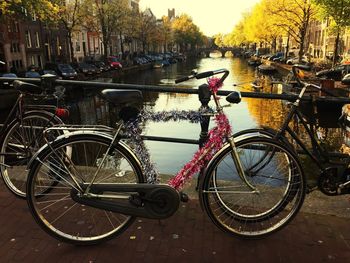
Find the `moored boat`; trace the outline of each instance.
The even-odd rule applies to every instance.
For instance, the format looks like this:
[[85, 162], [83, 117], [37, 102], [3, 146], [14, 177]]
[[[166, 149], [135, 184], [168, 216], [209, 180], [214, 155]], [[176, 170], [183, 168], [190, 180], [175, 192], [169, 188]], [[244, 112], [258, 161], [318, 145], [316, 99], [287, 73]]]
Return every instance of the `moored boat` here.
[[263, 74], [272, 74], [276, 72], [276, 68], [270, 65], [267, 65], [263, 64], [258, 66], [258, 71], [262, 73]]
[[258, 66], [262, 64], [262, 62], [258, 59], [251, 59], [247, 61], [248, 65], [253, 66]]

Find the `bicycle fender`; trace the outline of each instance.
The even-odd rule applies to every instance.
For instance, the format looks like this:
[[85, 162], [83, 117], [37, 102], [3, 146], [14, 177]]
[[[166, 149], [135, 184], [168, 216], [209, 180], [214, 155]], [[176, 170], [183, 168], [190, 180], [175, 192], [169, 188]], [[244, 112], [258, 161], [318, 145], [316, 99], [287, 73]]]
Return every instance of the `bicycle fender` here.
[[66, 139], [72, 136], [80, 135], [84, 134], [85, 135], [89, 134], [94, 135], [99, 135], [107, 138], [112, 140], [112, 136], [105, 133], [94, 131], [75, 131], [71, 132], [63, 131], [63, 134], [59, 135], [56, 139], [43, 145], [32, 157], [29, 162], [28, 161], [27, 168], [28, 170], [32, 168], [32, 165], [34, 161], [39, 157], [37, 156], [43, 155], [43, 152], [47, 151], [50, 147], [50, 144], [53, 144], [65, 139]]

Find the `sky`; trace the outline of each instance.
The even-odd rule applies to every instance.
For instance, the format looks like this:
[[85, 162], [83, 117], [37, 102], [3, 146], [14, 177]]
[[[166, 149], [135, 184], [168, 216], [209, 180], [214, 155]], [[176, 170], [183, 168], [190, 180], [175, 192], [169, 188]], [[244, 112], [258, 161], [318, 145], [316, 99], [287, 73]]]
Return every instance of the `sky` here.
[[231, 32], [235, 25], [240, 21], [242, 13], [252, 8], [257, 3], [261, 0], [214, 0], [216, 1], [208, 0], [140, 0], [140, 7], [142, 11], [146, 8], [150, 8], [156, 17], [160, 18], [164, 15], [168, 14], [168, 8], [170, 9], [175, 8], [175, 14], [178, 15], [185, 13], [191, 16], [194, 22], [206, 36], [212, 36], [217, 33], [223, 33], [225, 34]]

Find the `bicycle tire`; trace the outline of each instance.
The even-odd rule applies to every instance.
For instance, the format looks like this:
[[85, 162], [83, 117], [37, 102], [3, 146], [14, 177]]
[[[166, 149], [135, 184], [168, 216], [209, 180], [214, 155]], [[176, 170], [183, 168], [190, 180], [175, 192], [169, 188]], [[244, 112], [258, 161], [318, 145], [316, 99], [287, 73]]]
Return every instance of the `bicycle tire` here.
[[[139, 162], [129, 149], [121, 143], [116, 143], [108, 153], [105, 163], [101, 164], [102, 159], [112, 141], [111, 137], [106, 134], [69, 134], [59, 138], [41, 151], [33, 161], [29, 173], [27, 187], [27, 200], [29, 208], [36, 221], [43, 230], [58, 240], [78, 245], [92, 245], [108, 240], [125, 231], [134, 221], [135, 217], [112, 212], [77, 203], [72, 197], [75, 186], [68, 174], [74, 174], [74, 178], [80, 183], [88, 184], [96, 172], [97, 174], [96, 183], [141, 183], [145, 182]], [[39, 188], [47, 189], [51, 184], [52, 179], [58, 183], [48, 191], [42, 193]], [[66, 147], [70, 147], [71, 153], [69, 162], [67, 162]], [[101, 168], [97, 170], [99, 163]], [[48, 180], [48, 185], [44, 184]]]
[[[44, 139], [43, 132], [45, 129], [55, 125], [63, 124], [63, 121], [53, 113], [45, 111], [30, 111], [24, 113], [21, 119], [17, 118], [11, 122], [5, 132], [2, 142], [0, 160], [0, 167], [1, 175], [6, 186], [15, 196], [22, 198], [26, 198], [26, 193], [27, 165], [34, 153], [38, 151], [40, 147], [47, 143]], [[58, 136], [59, 132], [55, 132], [52, 136]]]
[[[202, 181], [199, 194], [201, 202], [211, 220], [223, 231], [239, 237], [248, 238], [260, 238], [278, 231], [289, 223], [295, 216], [302, 206], [305, 195], [306, 186], [304, 174], [298, 158], [293, 151], [280, 142], [266, 137], [253, 137], [237, 141], [236, 146], [248, 181], [258, 189], [259, 193], [253, 193], [239, 177], [235, 168], [231, 155], [232, 148], [228, 143], [216, 154], [208, 165]], [[256, 160], [261, 161], [261, 156], [272, 152], [267, 166], [266, 162], [263, 168], [254, 172], [247, 173], [250, 167], [256, 167]]]

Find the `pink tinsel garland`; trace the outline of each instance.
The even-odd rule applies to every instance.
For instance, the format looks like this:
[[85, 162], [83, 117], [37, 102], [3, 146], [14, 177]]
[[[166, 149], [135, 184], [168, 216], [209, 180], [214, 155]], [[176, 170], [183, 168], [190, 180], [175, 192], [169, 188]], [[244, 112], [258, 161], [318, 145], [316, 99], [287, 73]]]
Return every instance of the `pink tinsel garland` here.
[[194, 174], [199, 172], [201, 168], [205, 166], [206, 164], [213, 156], [222, 146], [226, 135], [231, 135], [231, 127], [225, 114], [222, 113], [216, 116], [215, 119], [217, 126], [209, 132], [207, 141], [204, 146], [198, 151], [194, 155], [191, 161], [186, 164], [177, 174], [177, 175], [170, 180], [168, 184], [178, 190], [182, 188], [186, 181], [191, 178]]
[[208, 79], [209, 90], [211, 90], [214, 94], [215, 96], [215, 94], [218, 90], [220, 88], [223, 86], [223, 83], [220, 78], [213, 77]]

